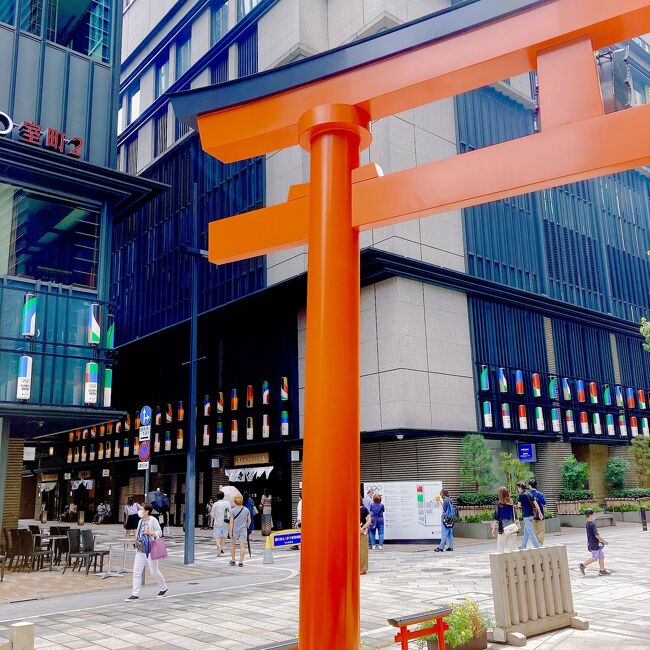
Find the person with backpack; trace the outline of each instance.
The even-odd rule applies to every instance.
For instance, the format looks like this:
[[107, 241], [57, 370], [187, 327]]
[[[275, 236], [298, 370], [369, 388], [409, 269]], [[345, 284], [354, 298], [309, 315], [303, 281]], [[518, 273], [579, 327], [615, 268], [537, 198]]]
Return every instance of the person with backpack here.
[[519, 524], [514, 503], [507, 488], [503, 486], [498, 489], [498, 498], [493, 519], [492, 532], [492, 536], [497, 538], [497, 552], [501, 553], [514, 550], [519, 529]]
[[527, 546], [529, 538], [535, 548], [539, 548], [540, 545], [535, 533], [533, 526], [533, 520], [536, 513], [543, 521], [543, 514], [540, 510], [539, 505], [530, 492], [526, 490], [526, 486], [524, 482], [518, 482], [517, 487], [519, 493], [518, 498], [518, 503], [522, 510], [523, 518], [523, 525], [524, 531], [521, 543], [519, 547], [523, 551]]
[[455, 509], [448, 490], [442, 488], [439, 497], [442, 501], [441, 530], [441, 538], [439, 546], [435, 548], [435, 552], [440, 552], [445, 551], [445, 545], [447, 545], [446, 551], [454, 551], [454, 542], [453, 529], [455, 513]]
[[[544, 515], [544, 507], [547, 503], [543, 492], [537, 490], [537, 482], [535, 479], [531, 479], [528, 484], [530, 488], [530, 493], [537, 502], [542, 515]], [[533, 528], [540, 545], [544, 546], [545, 530], [545, 522], [544, 517], [540, 519], [539, 514], [535, 514], [533, 521]]]

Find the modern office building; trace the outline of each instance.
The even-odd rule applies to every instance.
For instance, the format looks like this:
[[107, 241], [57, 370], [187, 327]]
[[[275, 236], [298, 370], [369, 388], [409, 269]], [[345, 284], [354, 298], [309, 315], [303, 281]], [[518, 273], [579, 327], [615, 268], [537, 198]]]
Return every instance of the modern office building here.
[[[484, 432], [494, 450], [517, 451], [516, 442], [536, 443], [535, 471], [551, 496], [559, 488], [559, 461], [570, 452], [590, 461], [592, 488], [602, 493], [602, 465], [610, 455], [628, 455], [631, 436], [649, 435], [646, 396], [650, 383], [650, 356], [642, 351], [637, 322], [647, 311], [650, 286], [650, 183], [647, 170], [638, 170], [365, 232], [362, 236], [361, 428], [363, 481], [440, 479], [455, 492], [459, 490], [458, 468], [461, 439], [468, 432]], [[298, 148], [227, 166], [202, 153], [198, 136], [174, 116], [168, 93], [222, 82], [272, 68], [390, 29], [449, 6], [449, 1], [248, 0], [133, 0], [125, 3], [118, 148], [120, 170], [171, 185], [170, 191], [131, 212], [114, 227], [111, 299], [115, 305], [117, 358], [115, 404], [129, 413], [129, 430], [111, 438], [113, 494], [142, 493], [142, 473], [137, 471], [135, 413], [145, 403], [154, 409], [152, 482], [172, 497], [172, 522], [182, 521], [186, 462], [190, 297], [189, 248], [206, 249], [208, 221], [286, 200], [289, 186], [308, 181], [308, 156]], [[225, 481], [257, 494], [267, 485], [278, 500], [277, 523], [289, 525], [300, 485], [304, 371], [307, 250], [300, 248], [217, 268], [202, 259], [199, 278], [198, 501], [204, 504]], [[375, 161], [388, 173], [527, 134], [535, 130], [535, 75], [525, 75], [373, 123], [373, 141], [361, 162]], [[650, 99], [650, 53], [646, 41], [639, 39], [599, 54], [606, 105], [613, 110]], [[331, 386], [332, 427], [337, 427], [337, 404], [346, 397]], [[191, 210], [194, 184], [199, 197], [196, 211]], [[193, 219], [198, 221], [199, 241], [193, 241]]]
[[[0, 517], [3, 526], [15, 526], [19, 515], [31, 517], [40, 510], [41, 495], [51, 514], [57, 513], [68, 500], [66, 475], [77, 480], [54, 438], [44, 437], [80, 425], [95, 430], [101, 423], [119, 418], [123, 413], [113, 407], [111, 395], [113, 364], [111, 353], [114, 325], [108, 301], [111, 235], [114, 221], [149, 197], [156, 184], [115, 171], [116, 151], [115, 125], [119, 67], [121, 7], [111, 0], [3, 0], [0, 4], [0, 284]], [[91, 442], [78, 442], [85, 458]]]

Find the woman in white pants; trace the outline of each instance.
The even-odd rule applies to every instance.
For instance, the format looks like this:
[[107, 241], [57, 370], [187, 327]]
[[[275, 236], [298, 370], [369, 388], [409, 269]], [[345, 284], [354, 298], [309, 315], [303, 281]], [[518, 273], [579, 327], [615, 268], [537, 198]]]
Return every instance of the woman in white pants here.
[[145, 568], [147, 564], [151, 574], [156, 580], [159, 586], [159, 592], [156, 598], [162, 598], [166, 595], [168, 588], [164, 579], [158, 568], [158, 560], [153, 560], [150, 555], [151, 541], [162, 537], [162, 530], [157, 520], [151, 514], [153, 507], [146, 502], [140, 508], [138, 512], [140, 519], [136, 532], [136, 539], [135, 544], [136, 552], [133, 569], [133, 582], [132, 595], [125, 599], [128, 602], [138, 600]]
[[497, 538], [497, 552], [501, 553], [514, 550], [517, 538], [517, 534], [519, 526], [513, 501], [506, 487], [500, 487], [498, 491], [499, 498], [495, 510], [492, 528], [492, 536]]

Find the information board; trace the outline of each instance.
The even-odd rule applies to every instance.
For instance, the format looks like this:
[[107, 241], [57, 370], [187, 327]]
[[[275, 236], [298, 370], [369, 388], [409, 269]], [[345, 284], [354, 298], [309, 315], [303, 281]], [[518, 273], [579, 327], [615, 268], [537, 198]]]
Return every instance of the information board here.
[[441, 535], [441, 526], [442, 504], [436, 500], [443, 486], [442, 481], [411, 481], [407, 482], [391, 481], [376, 481], [363, 483], [363, 495], [367, 494], [368, 490], [373, 490], [382, 496], [382, 502], [385, 507], [384, 519], [385, 523], [384, 536], [385, 540], [424, 541], [439, 540]]

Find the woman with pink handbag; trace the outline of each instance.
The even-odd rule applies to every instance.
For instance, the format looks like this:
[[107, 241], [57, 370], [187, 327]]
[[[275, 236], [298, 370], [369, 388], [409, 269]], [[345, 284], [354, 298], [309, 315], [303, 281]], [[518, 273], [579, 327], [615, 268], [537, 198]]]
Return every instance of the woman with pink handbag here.
[[158, 568], [158, 560], [167, 557], [167, 553], [160, 526], [157, 520], [151, 514], [153, 508], [148, 502], [139, 507], [138, 515], [140, 519], [136, 532], [136, 539], [134, 545], [136, 552], [133, 569], [133, 580], [132, 595], [125, 599], [128, 603], [138, 600], [145, 568], [148, 564], [151, 575], [155, 578], [159, 586], [159, 592], [156, 597], [161, 599], [166, 595], [168, 588], [164, 579]]

